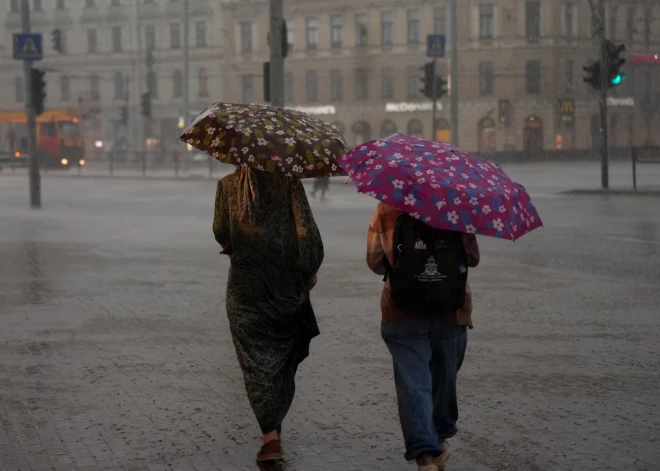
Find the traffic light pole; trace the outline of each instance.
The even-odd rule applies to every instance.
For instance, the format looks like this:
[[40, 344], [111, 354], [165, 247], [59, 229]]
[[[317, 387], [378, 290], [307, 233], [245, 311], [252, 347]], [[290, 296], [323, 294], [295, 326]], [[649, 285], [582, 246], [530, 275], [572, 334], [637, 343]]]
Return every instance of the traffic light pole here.
[[433, 103], [432, 114], [432, 124], [431, 128], [433, 133], [432, 138], [434, 142], [437, 140], [437, 105], [438, 93], [437, 66], [437, 59], [433, 59], [433, 95], [432, 99]]
[[284, 107], [284, 68], [283, 45], [280, 38], [283, 20], [283, 0], [270, 0], [270, 83], [271, 105], [278, 107]]
[[[36, 135], [36, 119], [35, 110], [33, 105], [32, 86], [32, 62], [28, 60], [24, 60], [25, 105], [27, 118], [27, 134], [29, 161], [29, 182], [31, 207], [38, 210], [41, 206], [41, 195], [40, 184], [39, 163], [37, 154]], [[31, 33], [29, 4], [28, 0], [22, 0], [21, 6], [22, 33]]]
[[450, 5], [450, 95], [451, 145], [459, 147], [459, 121], [458, 98], [459, 94], [458, 73], [458, 40], [457, 27], [458, 21], [457, 4], [457, 0], [451, 0]]
[[608, 120], [607, 97], [607, 92], [609, 83], [608, 78], [609, 67], [608, 62], [607, 46], [604, 34], [604, 22], [601, 20], [601, 40], [601, 44], [600, 95], [600, 116], [601, 124], [600, 129], [601, 163], [601, 185], [603, 189], [609, 189], [608, 146]]

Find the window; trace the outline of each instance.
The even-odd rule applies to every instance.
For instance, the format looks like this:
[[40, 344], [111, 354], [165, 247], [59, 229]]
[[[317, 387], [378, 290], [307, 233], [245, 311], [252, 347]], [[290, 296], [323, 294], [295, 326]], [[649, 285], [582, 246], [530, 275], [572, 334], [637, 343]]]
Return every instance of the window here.
[[368, 75], [366, 69], [357, 69], [355, 72], [355, 96], [356, 100], [366, 100], [368, 97]]
[[56, 4], [56, 8], [59, 10], [63, 10], [66, 9], [65, 2], [65, 0], [57, 0]]
[[355, 15], [356, 33], [356, 47], [366, 47], [368, 44], [368, 15], [365, 13], [359, 13]]
[[407, 40], [408, 44], [416, 44], [420, 42], [420, 17], [419, 10], [407, 10]]
[[19, 0], [11, 0], [10, 7], [10, 12], [13, 13], [18, 13], [19, 9], [18, 7], [19, 3]]
[[617, 14], [617, 5], [613, 5], [609, 11], [609, 33], [608, 35], [610, 40], [615, 40], [617, 37], [617, 19], [618, 21]]
[[343, 41], [343, 18], [340, 16], [331, 16], [331, 48], [341, 48]]
[[252, 53], [253, 49], [252, 23], [248, 22], [244, 22], [240, 24], [240, 30], [241, 52], [243, 54], [248, 54]]
[[70, 101], [70, 80], [68, 76], [64, 75], [60, 77], [60, 99], [62, 102], [66, 102]]
[[306, 25], [307, 49], [316, 49], [318, 46], [318, 20], [315, 18], [306, 18]]
[[180, 23], [170, 23], [170, 45], [171, 49], [181, 49], [181, 27]]
[[39, 129], [39, 134], [46, 137], [56, 137], [57, 135], [57, 127], [55, 123], [56, 122], [40, 122], [42, 123], [38, 123]]
[[414, 99], [420, 97], [421, 80], [420, 75], [421, 73], [419, 67], [415, 66], [409, 66], [407, 69], [407, 97], [410, 99]]
[[628, 41], [634, 41], [635, 37], [635, 8], [631, 6], [628, 10], [626, 29], [627, 37]]
[[330, 72], [331, 88], [330, 86], [331, 98], [331, 102], [338, 102], [343, 100], [344, 91], [343, 88], [343, 76], [341, 70], [331, 70]]
[[116, 72], [114, 75], [114, 100], [121, 100], [125, 98], [124, 85], [124, 78], [121, 72]]
[[207, 23], [204, 21], [197, 21], [195, 25], [196, 29], [196, 47], [200, 48], [207, 47]]
[[417, 119], [412, 119], [408, 122], [407, 129], [407, 135], [419, 138], [424, 138], [423, 131], [423, 126], [421, 122]]
[[122, 50], [122, 28], [119, 26], [115, 26], [117, 27], [112, 27], [112, 46], [113, 52], [121, 52]]
[[22, 77], [16, 77], [14, 82], [15, 84], [15, 96], [16, 102], [20, 103], [24, 102], [25, 98], [25, 90], [23, 81]]
[[93, 74], [90, 78], [90, 93], [92, 101], [97, 101], [97, 102], [101, 100], [100, 84], [99, 75]]
[[94, 8], [96, 7], [95, 0], [86, 0], [85, 3], [85, 8]]
[[156, 48], [156, 35], [155, 26], [153, 25], [146, 25], [145, 29], [146, 43], [146, 48], [148, 51], [152, 50]]
[[397, 133], [396, 125], [393, 121], [388, 119], [388, 120], [383, 121], [383, 122], [381, 126], [381, 138], [387, 137]]
[[448, 25], [447, 16], [447, 7], [438, 7], [434, 9], [434, 34], [447, 35], [447, 23]]
[[254, 93], [253, 76], [249, 75], [241, 76], [242, 86], [242, 97], [243, 103], [247, 104], [254, 103]]
[[494, 36], [494, 8], [492, 4], [483, 4], [479, 6], [479, 34], [481, 39], [492, 39]]
[[493, 67], [491, 62], [483, 62], [479, 64], [479, 87], [481, 96], [489, 96], [493, 94]]
[[390, 99], [394, 98], [394, 72], [392, 68], [383, 68], [381, 72], [381, 94], [382, 98], [386, 99]]
[[371, 140], [371, 127], [367, 122], [361, 121], [354, 124], [352, 130], [353, 131], [354, 145], [357, 146], [361, 145]]
[[207, 70], [204, 68], [200, 68], [198, 74], [198, 95], [201, 97], [209, 97], [209, 76]]
[[284, 75], [284, 99], [285, 103], [293, 103], [293, 77], [292, 73], [288, 72]]
[[146, 85], [147, 89], [151, 94], [151, 98], [157, 98], [158, 94], [158, 82], [156, 72], [152, 70], [147, 72], [146, 79]]
[[173, 98], [179, 98], [182, 96], [183, 84], [183, 78], [182, 73], [180, 69], [176, 69], [173, 74]]
[[88, 52], [91, 53], [96, 53], [97, 51], [97, 31], [94, 29], [88, 29], [87, 32]]
[[571, 38], [576, 36], [576, 32], [577, 26], [576, 22], [577, 6], [573, 3], [566, 3], [564, 13], [564, 32], [565, 36]]
[[111, 0], [110, 5], [112, 7], [122, 6], [121, 5], [121, 0]]
[[392, 12], [383, 12], [381, 15], [381, 45], [392, 45], [394, 41], [394, 16]]
[[316, 102], [318, 99], [318, 75], [316, 71], [307, 71], [306, 76], [306, 98], [308, 102]]
[[575, 64], [573, 60], [566, 60], [565, 79], [565, 88], [567, 92], [574, 92], [574, 74]]
[[526, 62], [526, 69], [525, 73], [526, 81], [526, 94], [536, 95], [540, 94], [541, 90], [541, 65], [540, 61], [536, 60], [531, 60]]
[[540, 2], [536, 1], [527, 1], [525, 5], [526, 25], [526, 38], [531, 41], [537, 41], [540, 37]]
[[287, 42], [289, 47], [289, 51], [293, 49], [294, 41], [294, 35], [293, 22], [288, 21], [286, 22], [287, 34]]
[[33, 0], [33, 10], [36, 12], [42, 11], [42, 1], [40, 0]]

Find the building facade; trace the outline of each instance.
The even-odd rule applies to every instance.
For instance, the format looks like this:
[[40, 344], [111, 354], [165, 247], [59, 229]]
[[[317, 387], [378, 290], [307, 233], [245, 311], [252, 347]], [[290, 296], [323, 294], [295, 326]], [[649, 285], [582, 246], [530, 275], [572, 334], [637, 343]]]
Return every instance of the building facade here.
[[[522, 149], [532, 154], [551, 149], [587, 149], [596, 145], [598, 133], [598, 95], [583, 82], [583, 67], [599, 56], [589, 2], [574, 0], [467, 0], [458, 2], [458, 49], [459, 145], [467, 150], [484, 152]], [[449, 0], [370, 1], [364, 0], [286, 0], [285, 9], [288, 30], [289, 54], [285, 62], [285, 97], [287, 106], [300, 108], [339, 125], [352, 145], [396, 132], [432, 138], [432, 104], [420, 94], [422, 67], [429, 59], [425, 56], [427, 34], [449, 35]], [[267, 0], [224, 0], [223, 24], [227, 34], [224, 80], [225, 99], [242, 102], [263, 102], [263, 63], [268, 60], [269, 9]], [[652, 131], [660, 128], [659, 108], [660, 84], [654, 74], [632, 72], [630, 61], [626, 64], [628, 79], [611, 94], [611, 144], [621, 146], [660, 143]], [[613, 2], [606, 9], [607, 36], [615, 42], [626, 44], [626, 53], [660, 49], [660, 4], [647, 1]], [[439, 102], [437, 139], [450, 140], [448, 95]], [[451, 65], [446, 58], [439, 61], [441, 74], [448, 78]], [[648, 131], [632, 124], [643, 122]]]
[[[70, 109], [82, 116], [82, 123], [88, 149], [100, 140], [107, 149], [113, 145], [130, 150], [157, 149], [164, 150], [177, 148], [178, 127], [183, 111], [184, 0], [30, 0], [32, 31], [43, 35], [44, 60], [33, 65], [46, 71], [47, 92], [46, 109]], [[221, 59], [223, 51], [223, 34], [215, 26], [221, 24], [219, 3], [211, 0], [188, 0], [189, 106], [191, 114], [206, 107], [221, 88]], [[24, 108], [23, 63], [12, 59], [12, 48], [0, 49], [0, 79], [4, 85], [0, 90], [0, 109], [7, 110]], [[20, 0], [0, 1], [0, 36], [4, 45], [12, 45], [12, 34], [21, 30]], [[147, 90], [151, 90], [152, 119], [145, 119], [141, 114], [140, 99]], [[53, 30], [62, 30], [61, 52], [54, 50]], [[121, 109], [128, 108], [128, 121], [121, 123]]]

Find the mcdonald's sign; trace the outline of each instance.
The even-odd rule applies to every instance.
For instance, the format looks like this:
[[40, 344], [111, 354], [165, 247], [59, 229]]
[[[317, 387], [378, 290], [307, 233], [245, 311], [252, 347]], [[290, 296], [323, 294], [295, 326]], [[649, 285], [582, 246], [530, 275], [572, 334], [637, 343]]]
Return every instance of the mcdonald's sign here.
[[565, 122], [573, 122], [575, 118], [575, 103], [573, 99], [560, 99], [558, 104], [560, 121]]

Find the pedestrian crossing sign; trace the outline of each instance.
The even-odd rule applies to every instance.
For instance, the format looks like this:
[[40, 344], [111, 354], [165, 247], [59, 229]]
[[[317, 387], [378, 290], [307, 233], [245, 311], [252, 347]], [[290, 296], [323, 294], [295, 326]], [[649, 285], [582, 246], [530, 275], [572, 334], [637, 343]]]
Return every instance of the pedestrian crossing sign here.
[[19, 34], [14, 34], [14, 59], [19, 60], [39, 61], [43, 59], [42, 36], [41, 34], [25, 34], [21, 33]]
[[434, 35], [428, 35], [427, 40], [427, 56], [435, 58], [441, 58], [445, 57], [445, 46], [446, 40], [444, 35]]

